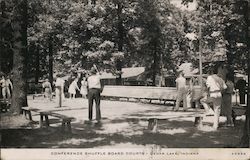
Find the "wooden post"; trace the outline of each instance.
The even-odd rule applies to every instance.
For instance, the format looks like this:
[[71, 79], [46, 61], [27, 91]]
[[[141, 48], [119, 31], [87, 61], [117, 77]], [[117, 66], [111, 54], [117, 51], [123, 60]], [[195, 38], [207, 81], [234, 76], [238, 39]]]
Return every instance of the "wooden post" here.
[[[202, 74], [203, 76], [202, 67], [202, 51], [201, 42], [202, 36], [201, 27], [201, 23], [199, 26], [199, 73], [200, 73], [199, 77], [200, 75], [199, 80], [200, 90], [200, 94], [202, 94], [203, 85], [202, 81], [203, 79]], [[195, 102], [195, 108], [197, 112], [199, 106], [198, 101]]]
[[58, 86], [59, 92], [59, 107], [62, 107], [62, 90], [61, 85], [59, 88]]
[[202, 76], [203, 72], [202, 71], [202, 51], [201, 42], [202, 36], [201, 29], [201, 25], [199, 25], [199, 67], [200, 77], [199, 81], [201, 89], [202, 89], [203, 84], [202, 83], [202, 78], [203, 80]]
[[32, 118], [31, 111], [26, 111], [28, 112], [29, 120], [32, 121]]

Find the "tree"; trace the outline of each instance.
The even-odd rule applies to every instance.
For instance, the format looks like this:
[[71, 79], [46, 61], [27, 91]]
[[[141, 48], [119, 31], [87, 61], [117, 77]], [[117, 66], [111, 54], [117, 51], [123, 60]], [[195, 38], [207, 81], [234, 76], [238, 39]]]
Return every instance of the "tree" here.
[[1, 52], [0, 57], [0, 72], [7, 74], [9, 74], [12, 68], [13, 62], [12, 63], [13, 53], [10, 46], [12, 46], [11, 41], [12, 37], [10, 33], [12, 32], [11, 27], [10, 16], [9, 5], [10, 4], [5, 1], [1, 1], [1, 5], [0, 3], [1, 8], [0, 25], [0, 32], [1, 36], [0, 43], [0, 48]]
[[13, 70], [12, 70], [14, 79], [12, 77], [13, 83], [13, 91], [11, 107], [11, 111], [20, 115], [21, 107], [27, 106], [26, 75], [26, 67], [27, 61], [26, 63], [27, 55], [27, 19], [26, 21], [27, 13], [27, 0], [18, 1], [12, 0], [14, 1], [2, 1], [2, 6], [4, 6], [6, 12], [4, 13], [7, 15], [4, 20], [4, 24], [8, 24], [7, 25], [9, 28], [10, 26], [8, 34], [5, 34], [3, 38], [8, 45], [8, 47], [9, 51], [13, 53]]

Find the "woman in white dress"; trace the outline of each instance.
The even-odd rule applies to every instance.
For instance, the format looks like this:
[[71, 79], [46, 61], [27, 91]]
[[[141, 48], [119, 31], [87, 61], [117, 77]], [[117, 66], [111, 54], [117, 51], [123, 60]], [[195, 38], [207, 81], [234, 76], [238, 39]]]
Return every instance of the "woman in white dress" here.
[[80, 92], [83, 98], [87, 98], [87, 81], [85, 77], [84, 76], [81, 82], [81, 87]]
[[75, 98], [76, 93], [76, 89], [80, 91], [80, 90], [77, 84], [78, 80], [78, 78], [75, 78], [73, 82], [70, 84], [68, 92], [69, 92], [71, 100], [73, 98]]

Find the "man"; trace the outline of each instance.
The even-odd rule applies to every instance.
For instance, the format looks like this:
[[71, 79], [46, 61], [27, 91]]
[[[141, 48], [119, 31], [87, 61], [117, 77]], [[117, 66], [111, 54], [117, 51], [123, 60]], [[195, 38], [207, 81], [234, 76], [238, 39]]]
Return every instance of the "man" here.
[[96, 109], [96, 119], [98, 123], [99, 123], [101, 119], [100, 102], [101, 97], [100, 95], [102, 91], [103, 86], [101, 84], [101, 79], [100, 74], [96, 66], [95, 65], [91, 68], [90, 73], [91, 75], [87, 78], [88, 94], [89, 112], [89, 119], [91, 122], [92, 118], [93, 102], [95, 99]]
[[59, 105], [60, 108], [61, 106], [62, 100], [64, 100], [64, 86], [65, 82], [61, 77], [62, 75], [60, 74], [56, 76], [58, 77], [57, 78], [55, 83], [56, 91], [55, 89], [56, 97], [57, 101]]
[[174, 111], [178, 111], [179, 110], [180, 102], [183, 101], [183, 110], [186, 111], [187, 109], [187, 98], [186, 83], [186, 79], [184, 77], [184, 73], [181, 71], [178, 78], [176, 79], [177, 95], [176, 105], [174, 109]]
[[215, 67], [213, 74], [209, 75], [207, 78], [206, 86], [207, 86], [208, 95], [203, 98], [200, 100], [202, 105], [203, 105], [207, 115], [208, 114], [211, 112], [211, 108], [208, 103], [212, 103], [214, 112], [214, 116], [213, 129], [216, 130], [217, 130], [219, 123], [219, 118], [221, 109], [222, 99], [222, 90], [226, 89], [227, 87], [223, 79], [217, 75], [218, 71], [218, 67]]
[[12, 89], [13, 91], [13, 86], [11, 81], [10, 80], [8, 76], [5, 78], [5, 76], [2, 76], [2, 78], [0, 82], [2, 89], [2, 93], [5, 104], [7, 99], [8, 99], [8, 103], [10, 103], [11, 93]]
[[240, 104], [245, 104], [246, 100], [245, 102], [246, 87], [246, 81], [243, 79], [239, 79], [236, 84], [236, 87], [235, 88], [239, 90]]

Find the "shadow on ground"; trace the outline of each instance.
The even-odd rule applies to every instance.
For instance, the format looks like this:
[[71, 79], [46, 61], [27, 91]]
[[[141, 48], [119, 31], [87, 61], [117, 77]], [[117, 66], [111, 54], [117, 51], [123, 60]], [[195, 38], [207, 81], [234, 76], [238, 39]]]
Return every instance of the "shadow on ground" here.
[[[71, 124], [73, 129], [72, 133], [65, 133], [60, 130], [60, 125], [50, 127], [46, 129], [35, 128], [31, 129], [7, 129], [1, 131], [2, 140], [1, 147], [4, 148], [90, 148], [99, 147], [97, 148], [114, 147], [118, 148], [127, 147], [136, 147], [159, 146], [165, 148], [208, 148], [235, 147], [240, 140], [241, 132], [242, 134], [243, 122], [238, 120], [236, 128], [221, 128], [217, 131], [207, 131], [199, 130], [193, 126], [193, 121], [181, 120], [163, 120], [158, 122], [158, 133], [147, 133], [147, 121], [139, 120], [135, 118], [118, 118], [116, 119], [104, 119], [101, 124], [97, 125], [93, 123], [79, 122]], [[53, 121], [53, 123], [57, 123], [57, 121]]]

